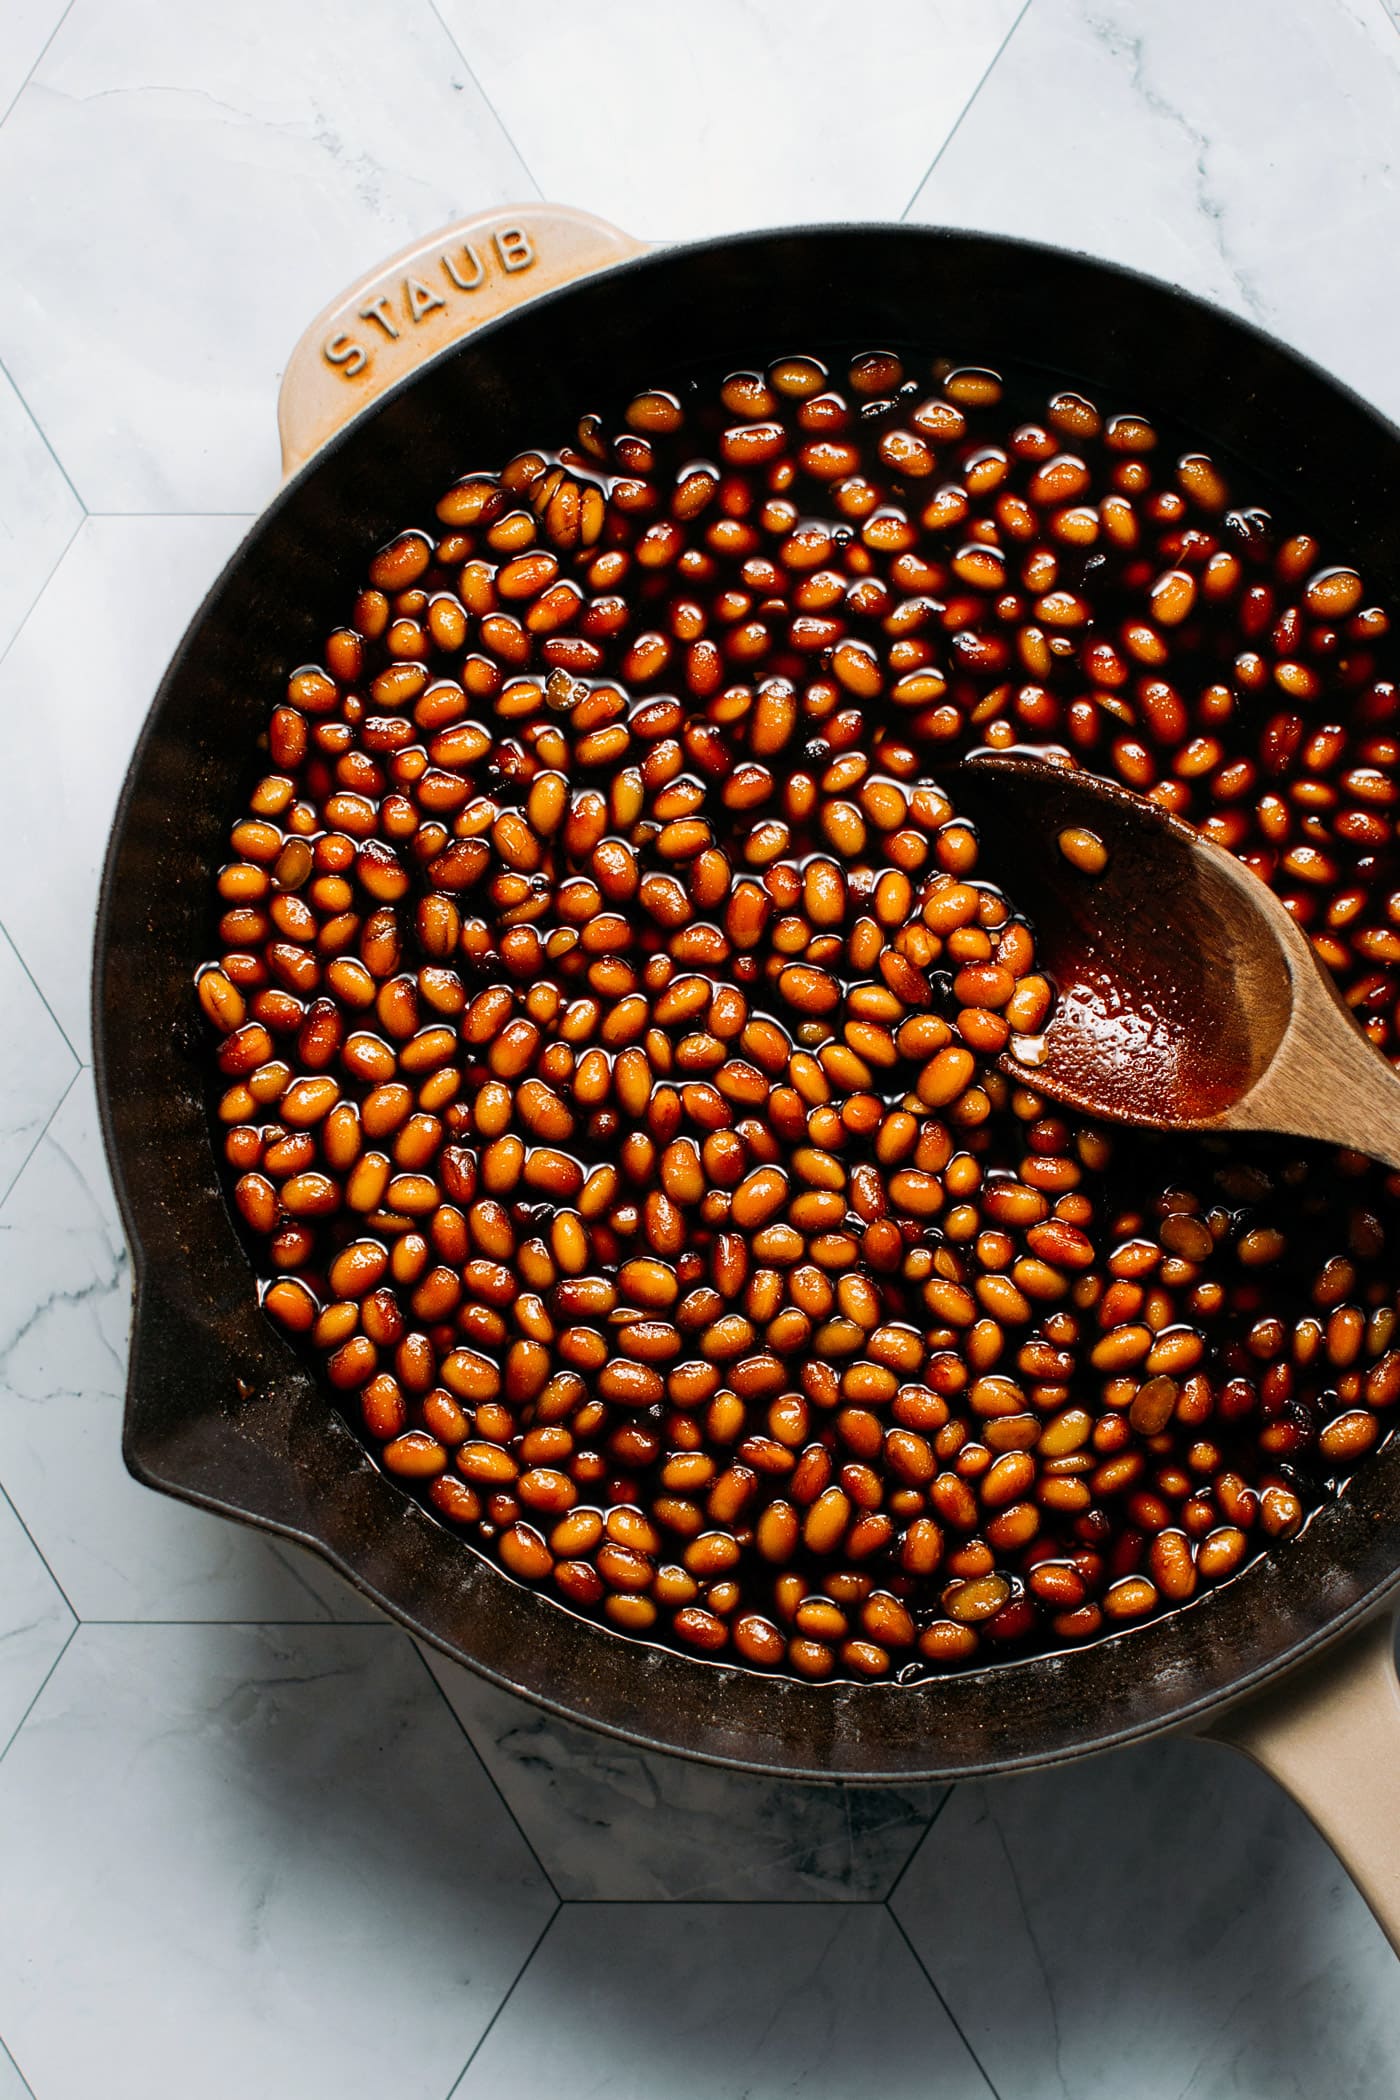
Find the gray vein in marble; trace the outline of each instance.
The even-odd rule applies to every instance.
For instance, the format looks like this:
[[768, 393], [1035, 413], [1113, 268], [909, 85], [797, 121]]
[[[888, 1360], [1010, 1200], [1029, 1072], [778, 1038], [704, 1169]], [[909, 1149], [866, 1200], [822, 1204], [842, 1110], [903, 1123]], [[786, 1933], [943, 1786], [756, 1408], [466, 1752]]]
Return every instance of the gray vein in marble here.
[[[323, 152], [329, 161], [349, 174], [355, 195], [371, 212], [378, 212], [384, 204], [385, 163], [352, 146], [313, 99], [309, 120], [279, 119], [244, 110], [201, 87], [170, 83], [130, 83], [81, 93], [41, 81], [33, 91], [79, 106], [126, 98], [167, 98], [177, 103], [192, 102], [210, 109], [230, 127], [255, 137], [268, 132], [311, 145]], [[412, 170], [398, 166], [391, 171], [410, 182], [418, 180]], [[141, 515], [159, 515], [142, 506]]]
[[[113, 1268], [109, 1274], [96, 1276], [85, 1284], [71, 1288], [59, 1288], [40, 1298], [23, 1322], [0, 1342], [0, 1375], [8, 1377], [10, 1356], [46, 1317], [57, 1308], [76, 1309], [81, 1306], [106, 1300], [119, 1291], [129, 1267], [129, 1258], [124, 1247], [120, 1251], [112, 1250]], [[60, 1382], [57, 1386], [35, 1388], [32, 1384], [20, 1396], [35, 1403], [51, 1403], [56, 1400], [81, 1396], [82, 1388]], [[124, 1377], [125, 1361], [107, 1335], [99, 1330], [100, 1338], [114, 1371]], [[11, 1229], [0, 1219], [0, 1235]]]
[[1226, 201], [1213, 187], [1208, 162], [1212, 142], [1207, 134], [1192, 123], [1187, 114], [1151, 85], [1147, 78], [1143, 36], [1129, 33], [1108, 17], [1088, 15], [1084, 18], [1090, 31], [1116, 60], [1126, 58], [1131, 64], [1131, 85], [1147, 109], [1155, 116], [1169, 122], [1180, 131], [1194, 151], [1197, 208], [1210, 227], [1215, 250], [1249, 311], [1259, 320], [1265, 319], [1269, 311], [1261, 291], [1232, 252], [1227, 234]]

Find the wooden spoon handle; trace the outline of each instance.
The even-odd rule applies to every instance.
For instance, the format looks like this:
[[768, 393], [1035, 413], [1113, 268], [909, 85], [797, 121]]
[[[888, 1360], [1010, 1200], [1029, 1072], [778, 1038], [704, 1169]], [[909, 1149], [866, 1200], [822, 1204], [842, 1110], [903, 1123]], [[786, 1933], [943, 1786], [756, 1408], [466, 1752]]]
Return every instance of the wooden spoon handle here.
[[1400, 1171], [1400, 1074], [1366, 1037], [1312, 949], [1296, 932], [1287, 953], [1292, 983], [1292, 1014], [1273, 1060], [1248, 1094], [1224, 1117], [1231, 1127], [1280, 1132], [1331, 1142], [1366, 1154]]

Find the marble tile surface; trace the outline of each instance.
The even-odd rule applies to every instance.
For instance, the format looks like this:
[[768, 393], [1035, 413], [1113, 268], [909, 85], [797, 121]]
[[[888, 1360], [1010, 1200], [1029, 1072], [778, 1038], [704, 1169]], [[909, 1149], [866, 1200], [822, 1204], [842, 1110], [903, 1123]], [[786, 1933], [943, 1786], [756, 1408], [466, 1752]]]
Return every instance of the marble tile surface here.
[[690, 239], [746, 226], [900, 216], [1016, 18], [1022, 0], [888, 0], [866, 34], [837, 0], [815, 0], [797, 16], [747, 0], [712, 0], [702, 9], [658, 8], [646, 0], [607, 0], [584, 9], [563, 0], [535, 0], [526, 34], [521, 18], [484, 0], [437, 0], [441, 13], [546, 196], [582, 205], [647, 238]]
[[1338, 1863], [1299, 1809], [1236, 1752], [1189, 1742], [1163, 1742], [1044, 1776], [957, 1789], [895, 1893], [892, 1905], [1003, 2100], [1263, 2100], [1393, 2100], [1400, 2049], [1400, 1980], [1394, 1954]]
[[[136, 517], [86, 519], [0, 667], [0, 763], [8, 780], [32, 784], [33, 791], [9, 797], [0, 831], [0, 917], [75, 1052], [88, 1057], [91, 929], [108, 829], [136, 737], [169, 658], [199, 602], [246, 528], [243, 517]], [[75, 627], [92, 638], [92, 653], [73, 646]]]
[[391, 11], [327, 0], [246, 0], [237, 9], [152, 4], [152, 0], [76, 0], [0, 134], [0, 276], [22, 290], [0, 310], [0, 351], [91, 511], [256, 509], [276, 484], [275, 385], [298, 333], [336, 292], [410, 240], [463, 212], [531, 194], [529, 178], [428, 0], [399, 0]]
[[1156, 9], [1135, 0], [1034, 0], [912, 205], [910, 219], [1011, 232], [1106, 256], [1188, 287], [1258, 321], [1347, 380], [1394, 418], [1400, 418], [1400, 366], [1392, 349], [1400, 322], [1400, 283], [1390, 262], [1400, 242], [1400, 39], [1376, 0], [1178, 0]]
[[8, 647], [75, 532], [82, 517], [81, 505], [9, 376], [0, 369], [0, 458], [5, 464], [0, 481], [0, 657]]
[[846, 2100], [876, 2090], [890, 2100], [987, 2100], [988, 2084], [882, 1906], [565, 1906], [453, 2096], [453, 2100], [492, 2100], [523, 2090], [606, 2096], [610, 2100], [704, 2100]]
[[247, 0], [235, 11], [159, 0], [8, 0], [0, 8], [0, 579], [0, 1281], [0, 2100], [165, 2100], [166, 2094], [481, 2100], [554, 2091], [619, 2100], [845, 2100], [878, 2086], [899, 2100], [1393, 2100], [1400, 2087], [1400, 1970], [1342, 1870], [1306, 1821], [1247, 1764], [1186, 1743], [992, 1788], [812, 1790], [641, 1755], [553, 1721], [414, 1648], [314, 1558], [137, 1488], [119, 1460], [130, 1284], [87, 1073], [89, 928], [108, 820], [141, 718], [190, 612], [276, 481], [275, 383], [300, 327], [350, 278], [458, 213], [545, 193], [663, 241], [788, 220], [910, 216], [1052, 239], [1148, 268], [1259, 319], [1400, 416], [1400, 0], [893, 0], [869, 19], [817, 0], [799, 15], [759, 0], [716, 0], [705, 10], [539, 0], [523, 15], [480, 0]]
[[245, 2100], [250, 2091], [331, 2100], [446, 2094], [551, 1914], [556, 1900], [405, 1638], [387, 1629], [129, 1628], [81, 1629], [0, 1768], [0, 1845], [6, 1892], [0, 1911], [0, 2031], [38, 2096], [132, 2100], [197, 2093], [205, 2100]]
[[765, 1900], [877, 1900], [884, 1896], [913, 1852], [943, 1795], [942, 1788], [813, 1786], [752, 1777], [641, 1751], [560, 1722], [425, 1648], [424, 1657], [562, 1896], [573, 1899]]
[[130, 1271], [103, 1155], [91, 1074], [81, 1073], [0, 1211], [0, 1479], [80, 1616], [86, 1619], [299, 1620], [374, 1619], [379, 1615], [317, 1558], [137, 1486], [123, 1468], [120, 1439], [130, 1307]]
[[0, 1492], [0, 1756], [8, 1744], [76, 1624], [72, 1612], [7, 1498]]

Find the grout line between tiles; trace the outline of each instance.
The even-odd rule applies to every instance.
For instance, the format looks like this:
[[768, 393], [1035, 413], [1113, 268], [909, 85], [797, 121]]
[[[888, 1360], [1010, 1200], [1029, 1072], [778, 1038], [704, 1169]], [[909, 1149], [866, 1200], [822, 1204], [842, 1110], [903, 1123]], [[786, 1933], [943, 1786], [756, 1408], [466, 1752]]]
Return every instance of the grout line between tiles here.
[[997, 2090], [930, 1971], [917, 1950], [900, 1920], [886, 1903], [886, 1908], [896, 1929], [911, 1955], [933, 1991], [973, 2063], [982, 2077], [993, 2100], [1001, 2100]]
[[[66, 1046], [75, 1060], [76, 1068], [69, 1082], [69, 1088], [86, 1066], [87, 1061], [83, 1058], [67, 1034], [23, 955], [0, 919], [0, 933], [11, 948], [22, 970], [58, 1031]], [[47, 1130], [47, 1123], [44, 1131], [40, 1133], [40, 1140]], [[61, 1103], [55, 1105], [55, 1112]], [[1, 664], [4, 657], [0, 657]]]
[[15, 645], [41, 599], [44, 595], [62, 563], [73, 546], [86, 520], [85, 514], [79, 517], [58, 555], [17, 625], [10, 639], [0, 651], [1, 666]]
[[[206, 510], [203, 504], [191, 504], [190, 510], [88, 510], [88, 518], [103, 522], [130, 519], [247, 519], [251, 526], [260, 516], [260, 510]], [[278, 490], [273, 487], [267, 491], [267, 502], [271, 503]]]
[[30, 2096], [30, 2100], [34, 2100], [33, 2089], [24, 2075], [12, 2053], [0, 2036], [0, 2055], [10, 2064], [23, 2087], [25, 2093]]
[[558, 1904], [563, 1900], [548, 1868], [536, 1849], [505, 1796], [467, 1728], [429, 1664], [418, 1642], [409, 1636], [409, 1642], [432, 1686], [451, 1716], [473, 1756], [543, 1876]]
[[0, 358], [0, 370], [10, 385], [44, 446], [73, 497], [84, 515], [88, 514], [87, 507], [40, 420], [29, 403], [22, 389], [4, 361]]
[[495, 2025], [500, 2018], [532, 1963], [543, 1942], [557, 1921], [564, 1907], [563, 1901], [556, 1901], [556, 1907], [536, 1938], [515, 1978], [488, 2022], [447, 2096], [445, 2100], [453, 2100]]
[[541, 199], [543, 194], [537, 180], [524, 155], [462, 48], [440, 12], [435, 0], [428, 0], [429, 7], [496, 123], [503, 138], [511, 148], [533, 189], [537, 199]]
[[[78, 1063], [58, 1099], [54, 1104], [19, 1165], [0, 1194], [0, 1210], [4, 1206], [19, 1179], [47, 1135], [53, 1121], [81, 1074], [83, 1067]], [[0, 932], [8, 942], [8, 935], [0, 925]], [[32, 985], [33, 980], [26, 968], [25, 973]]]
[[949, 1784], [925, 1826], [923, 1832], [894, 1879], [883, 1900], [888, 1904], [892, 1904], [895, 1894], [912, 1865], [924, 1848], [935, 1825], [951, 1798], [955, 1789]]
[[68, 0], [68, 4], [45, 41], [24, 79], [0, 117], [0, 127], [6, 122], [21, 96], [30, 83], [72, 9], [75, 0]]
[[0, 1750], [0, 1765], [21, 1732], [34, 1708], [79, 1631], [79, 1624], [76, 1619], [68, 1635], [14, 1729]]
[[0, 1480], [0, 1500], [10, 1509], [37, 1556], [48, 1573], [55, 1587], [73, 1618], [75, 1627], [81, 1622], [80, 1616], [20, 1511], [11, 1498], [4, 1484]]
[[776, 1907], [785, 1909], [812, 1908], [831, 1908], [843, 1911], [864, 1908], [876, 1909], [884, 1907], [887, 1899], [876, 1896], [824, 1895], [813, 1893], [785, 1896], [760, 1894], [728, 1897], [675, 1896], [659, 1893], [654, 1895], [628, 1898], [591, 1897], [564, 1897], [563, 1903], [571, 1909], [594, 1908], [647, 1907], [671, 1909]]
[[216, 1627], [278, 1630], [313, 1629], [343, 1633], [364, 1632], [380, 1634], [402, 1633], [404, 1629], [390, 1620], [340, 1619], [329, 1617], [294, 1619], [288, 1618], [239, 1616], [224, 1618], [199, 1615], [183, 1618], [128, 1617], [115, 1619], [85, 1614], [79, 1622], [85, 1626], [109, 1628], [114, 1627], [169, 1628]]
[[900, 223], [906, 220], [909, 213], [996, 67], [1029, 10], [1032, 0], [1024, 0], [1021, 8], [949, 131], [944, 138], [900, 215]]

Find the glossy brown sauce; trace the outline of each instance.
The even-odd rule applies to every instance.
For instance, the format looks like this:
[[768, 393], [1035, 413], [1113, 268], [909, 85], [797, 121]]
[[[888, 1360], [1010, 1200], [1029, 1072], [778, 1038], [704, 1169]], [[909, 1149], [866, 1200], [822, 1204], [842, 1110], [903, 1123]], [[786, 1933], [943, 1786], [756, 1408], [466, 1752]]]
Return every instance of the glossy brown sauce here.
[[1246, 1093], [1256, 1076], [1244, 1027], [1220, 1028], [1172, 979], [1150, 975], [1146, 982], [1126, 986], [1111, 969], [1086, 956], [1055, 973], [1057, 1005], [1045, 1034], [1045, 1059], [1038, 1069], [1039, 1084], [1055, 1083], [1079, 1101], [1095, 1101], [1101, 1111], [1132, 1121], [1199, 1123], [1226, 1112]]
[[[1035, 1083], [1067, 1103], [1131, 1122], [1173, 1127], [1206, 1125], [1234, 1107], [1260, 1078], [1282, 1037], [1292, 1002], [1287, 964], [1244, 886], [1201, 853], [1192, 833], [1124, 798], [1108, 800], [1067, 772], [1022, 753], [982, 758], [960, 770], [957, 792], [974, 814], [989, 873], [995, 873], [1032, 922], [1040, 965], [1056, 986], [1055, 1008], [1034, 1046], [1010, 1046], [1006, 1066], [1033, 1072]], [[1065, 839], [1093, 844], [1090, 865], [1066, 853]]]

